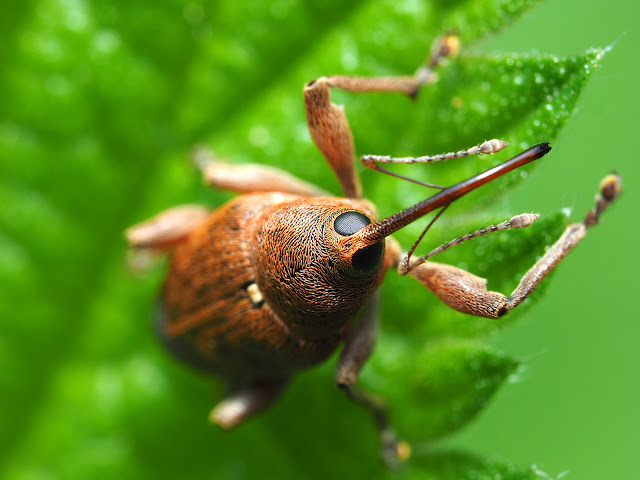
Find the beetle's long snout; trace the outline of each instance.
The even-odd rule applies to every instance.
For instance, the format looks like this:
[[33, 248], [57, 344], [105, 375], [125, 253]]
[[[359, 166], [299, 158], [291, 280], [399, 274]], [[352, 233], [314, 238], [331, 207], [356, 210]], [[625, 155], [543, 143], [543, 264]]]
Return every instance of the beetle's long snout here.
[[383, 219], [368, 225], [359, 232], [360, 246], [372, 245], [432, 211], [445, 207], [464, 195], [489, 182], [511, 171], [536, 160], [548, 153], [551, 149], [548, 143], [544, 142], [530, 148], [509, 160], [486, 171], [445, 189], [425, 200], [415, 205]]

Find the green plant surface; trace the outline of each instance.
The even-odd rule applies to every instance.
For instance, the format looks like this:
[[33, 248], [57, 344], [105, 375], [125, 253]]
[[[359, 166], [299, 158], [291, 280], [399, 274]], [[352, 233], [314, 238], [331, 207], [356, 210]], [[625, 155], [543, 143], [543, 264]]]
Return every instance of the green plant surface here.
[[[310, 478], [509, 479], [548, 478], [569, 469], [586, 478], [630, 478], [634, 444], [627, 417], [640, 395], [634, 369], [638, 358], [631, 344], [635, 301], [623, 272], [640, 267], [626, 239], [639, 229], [622, 225], [635, 202], [633, 166], [621, 154], [630, 152], [632, 116], [625, 123], [607, 107], [615, 97], [626, 110], [638, 100], [618, 85], [616, 94], [592, 99], [593, 112], [581, 104], [581, 116], [599, 125], [570, 147], [557, 138], [591, 76], [624, 77], [608, 64], [629, 49], [623, 37], [611, 52], [608, 47], [621, 31], [558, 51], [531, 21], [548, 4], [522, 0], [306, 2], [279, 0], [259, 4], [225, 1], [92, 2], [88, 0], [40, 0], [29, 2], [7, 1], [0, 22], [0, 264], [0, 399], [0, 478]], [[400, 172], [428, 182], [451, 184], [486, 169], [543, 140], [555, 147], [547, 157], [456, 202], [423, 240], [418, 252], [521, 212], [540, 208], [544, 216], [529, 229], [495, 234], [463, 244], [436, 258], [487, 278], [491, 289], [508, 292], [569, 222], [563, 207], [575, 205], [575, 221], [589, 208], [599, 180], [614, 167], [622, 171], [628, 192], [569, 261], [585, 268], [559, 274], [516, 311], [498, 321], [472, 318], [449, 310], [414, 280], [390, 273], [383, 288], [381, 339], [361, 378], [365, 387], [388, 398], [397, 429], [412, 445], [413, 456], [399, 472], [386, 471], [377, 459], [377, 436], [368, 416], [333, 387], [334, 359], [297, 377], [280, 401], [266, 413], [227, 434], [208, 424], [205, 417], [225, 388], [218, 380], [198, 376], [168, 356], [153, 336], [150, 317], [165, 268], [161, 261], [142, 274], [130, 269], [123, 229], [177, 203], [221, 204], [233, 196], [206, 188], [188, 159], [194, 144], [207, 144], [234, 163], [256, 162], [277, 166], [337, 194], [340, 187], [307, 133], [301, 91], [304, 82], [324, 74], [403, 75], [414, 72], [439, 34], [454, 30], [461, 36], [462, 54], [439, 70], [439, 82], [422, 91], [415, 103], [400, 95], [332, 93], [335, 102], [345, 105], [359, 154], [421, 155], [458, 150], [494, 137], [507, 139], [512, 147], [496, 155], [398, 168]], [[563, 425], [562, 409], [530, 415], [511, 405], [503, 414], [519, 425], [506, 437], [490, 420], [501, 414], [500, 401], [521, 390], [540, 360], [527, 358], [557, 341], [565, 376], [528, 395], [535, 406], [553, 394], [553, 387], [577, 392], [566, 409], [587, 404]], [[384, 217], [423, 199], [433, 192], [359, 167], [365, 191]], [[573, 297], [545, 307], [549, 329], [537, 332], [537, 316], [562, 282], [574, 289]], [[600, 435], [611, 439], [576, 458], [564, 446]], [[548, 457], [539, 447], [552, 427], [569, 432]], [[405, 228], [396, 237], [407, 249], [426, 225], [425, 220]], [[607, 394], [581, 399], [582, 375]], [[532, 41], [517, 49], [498, 42], [511, 31]], [[530, 332], [535, 341], [517, 339], [518, 329]], [[579, 337], [600, 324], [599, 336]], [[589, 461], [602, 451], [613, 460]], [[532, 438], [530, 421], [543, 432]], [[520, 386], [501, 387], [525, 376]]]

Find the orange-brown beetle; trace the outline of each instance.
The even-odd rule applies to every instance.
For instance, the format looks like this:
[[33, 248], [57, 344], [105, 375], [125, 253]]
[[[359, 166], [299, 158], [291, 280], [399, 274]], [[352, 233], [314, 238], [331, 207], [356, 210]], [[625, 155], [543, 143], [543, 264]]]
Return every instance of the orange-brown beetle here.
[[[468, 314], [498, 318], [522, 302], [581, 239], [621, 191], [619, 178], [613, 174], [603, 180], [595, 206], [582, 223], [569, 225], [562, 236], [525, 275], [510, 297], [485, 290], [485, 280], [451, 266], [426, 261], [430, 256], [467, 239], [501, 229], [527, 227], [537, 215], [518, 215], [509, 221], [461, 237], [416, 260], [410, 260], [417, 242], [406, 255], [389, 235], [428, 213], [437, 210], [436, 219], [456, 198], [546, 154], [551, 148], [544, 142], [483, 173], [441, 191], [426, 200], [379, 221], [373, 204], [362, 198], [361, 187], [354, 168], [353, 140], [343, 110], [329, 102], [330, 87], [353, 91], [397, 91], [414, 97], [420, 87], [434, 81], [433, 69], [458, 50], [455, 36], [440, 38], [428, 62], [412, 77], [371, 78], [323, 77], [304, 86], [307, 119], [312, 138], [336, 174], [347, 198], [336, 198], [278, 169], [258, 165], [238, 166], [217, 162], [201, 151], [198, 158], [207, 184], [245, 194], [212, 212], [200, 206], [179, 206], [127, 231], [131, 247], [170, 252], [169, 270], [157, 311], [157, 328], [172, 353], [193, 367], [224, 378], [230, 387], [226, 396], [212, 411], [209, 419], [227, 429], [267, 406], [277, 397], [294, 373], [323, 361], [343, 343], [335, 380], [350, 398], [370, 410], [379, 428], [384, 459], [390, 464], [408, 455], [407, 445], [398, 441], [381, 403], [356, 386], [358, 374], [374, 347], [378, 321], [375, 293], [388, 269], [395, 268], [402, 274], [410, 274], [451, 307]], [[492, 139], [476, 147], [449, 154], [405, 159], [367, 155], [361, 159], [366, 166], [390, 174], [378, 164], [426, 162], [500, 151], [507, 143]]]

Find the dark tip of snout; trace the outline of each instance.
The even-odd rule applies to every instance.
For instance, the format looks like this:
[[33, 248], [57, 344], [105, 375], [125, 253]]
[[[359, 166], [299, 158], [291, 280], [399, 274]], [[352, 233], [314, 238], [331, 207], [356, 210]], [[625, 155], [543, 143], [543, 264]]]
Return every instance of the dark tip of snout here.
[[537, 149], [537, 150], [534, 154], [534, 159], [536, 159], [540, 158], [548, 153], [551, 149], [548, 142], [543, 142], [533, 147]]
[[352, 265], [355, 270], [361, 273], [367, 273], [375, 271], [379, 268], [384, 257], [385, 247], [385, 243], [381, 241], [371, 245], [361, 248], [354, 253], [352, 257]]

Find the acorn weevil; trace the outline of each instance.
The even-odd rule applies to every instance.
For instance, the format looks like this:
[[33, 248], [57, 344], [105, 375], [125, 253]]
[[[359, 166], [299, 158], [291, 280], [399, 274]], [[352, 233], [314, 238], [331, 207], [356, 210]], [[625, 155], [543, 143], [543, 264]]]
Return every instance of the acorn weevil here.
[[[217, 161], [204, 150], [196, 155], [207, 184], [243, 194], [213, 212], [203, 207], [190, 205], [173, 208], [126, 231], [131, 247], [169, 253], [169, 269], [155, 315], [159, 334], [170, 351], [189, 365], [226, 380], [228, 391], [210, 414], [210, 421], [228, 429], [273, 403], [295, 373], [322, 362], [341, 346], [335, 382], [348, 397], [370, 411], [379, 429], [383, 459], [391, 465], [409, 455], [408, 445], [398, 440], [389, 422], [385, 404], [357, 386], [358, 374], [374, 347], [378, 323], [376, 291], [390, 268], [414, 277], [450, 307], [468, 314], [497, 319], [521, 303], [577, 244], [621, 191], [619, 176], [612, 174], [603, 180], [593, 208], [582, 223], [569, 225], [563, 234], [532, 267], [509, 296], [486, 290], [485, 280], [455, 267], [431, 262], [426, 259], [457, 243], [495, 231], [529, 226], [538, 216], [526, 213], [501, 224], [464, 235], [433, 250], [430, 254], [412, 260], [412, 253], [430, 225], [456, 199], [502, 175], [542, 157], [551, 150], [547, 143], [541, 143], [497, 166], [450, 187], [429, 186], [441, 189], [434, 196], [379, 221], [373, 204], [365, 199], [355, 169], [353, 139], [343, 109], [330, 102], [331, 87], [353, 92], [399, 92], [415, 98], [419, 88], [435, 81], [435, 69], [447, 58], [456, 54], [459, 45], [456, 36], [445, 36], [437, 41], [427, 62], [411, 77], [370, 78], [337, 76], [323, 77], [308, 83], [303, 90], [308, 127], [313, 140], [337, 176], [346, 198], [332, 197], [316, 187], [278, 169], [260, 165], [236, 166]], [[408, 158], [367, 155], [361, 159], [366, 167], [397, 176], [380, 164], [431, 162], [503, 150], [507, 142], [491, 139], [473, 148], [440, 155]], [[390, 235], [430, 212], [438, 212], [413, 247], [405, 254]]]

